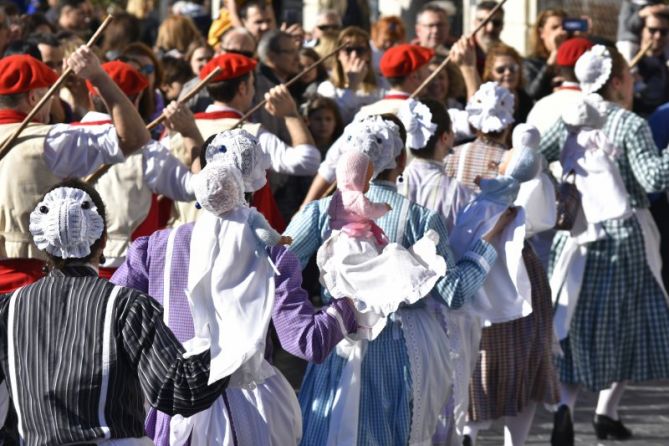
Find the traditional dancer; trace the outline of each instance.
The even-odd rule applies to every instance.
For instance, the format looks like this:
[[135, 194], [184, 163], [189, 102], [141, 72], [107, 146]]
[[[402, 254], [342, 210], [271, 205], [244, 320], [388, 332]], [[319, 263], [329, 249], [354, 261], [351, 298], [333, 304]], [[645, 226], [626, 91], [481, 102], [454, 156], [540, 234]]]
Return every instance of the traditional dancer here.
[[184, 349], [162, 321], [160, 306], [143, 293], [113, 285], [98, 276], [97, 268], [106, 239], [104, 205], [96, 191], [83, 183], [71, 180], [55, 187], [44, 196], [30, 215], [30, 229], [36, 246], [45, 252], [51, 270], [48, 276], [32, 284], [0, 297], [0, 316], [3, 322], [0, 337], [3, 346], [1, 358], [3, 377], [7, 381], [18, 423], [18, 435], [22, 444], [60, 444], [151, 445], [143, 430], [144, 402], [168, 413], [190, 415], [206, 408], [214, 402], [227, 383], [227, 377], [209, 385], [209, 351], [183, 358]]
[[[571, 417], [580, 386], [600, 393], [593, 423], [598, 438], [627, 439], [633, 434], [621, 421], [617, 410], [627, 380], [642, 381], [669, 378], [669, 308], [666, 291], [662, 287], [658, 231], [647, 208], [649, 204], [646, 193], [663, 191], [669, 188], [669, 150], [658, 154], [647, 122], [630, 111], [633, 95], [633, 80], [626, 62], [615, 48], [596, 45], [577, 60], [575, 71], [584, 94], [599, 93], [604, 99], [604, 121], [601, 130], [620, 153], [615, 160], [633, 213], [613, 215], [601, 221], [587, 222], [591, 240], [576, 238], [578, 232], [559, 231], [554, 241], [551, 263], [551, 280], [554, 296], [573, 313], [571, 318], [558, 326], [564, 356], [558, 359], [561, 387], [561, 406], [556, 414], [553, 435], [553, 444], [573, 444], [573, 428]], [[549, 161], [557, 161], [570, 133], [561, 119], [542, 138], [540, 149]]]
[[[97, 58], [89, 48], [82, 47], [70, 56], [67, 63], [73, 68], [74, 74], [90, 81], [98, 90], [109, 110], [114, 124], [92, 128], [59, 124], [51, 126], [47, 125], [50, 107], [47, 103], [0, 162], [0, 292], [7, 292], [42, 278], [45, 255], [33, 245], [28, 229], [30, 213], [43, 194], [63, 178], [89, 175], [103, 163], [117, 163], [149, 141], [150, 137], [136, 109], [126, 96], [102, 69]], [[0, 59], [0, 138], [3, 142], [12, 135], [22, 121], [56, 80], [57, 76], [48, 66], [29, 56], [16, 55]]]

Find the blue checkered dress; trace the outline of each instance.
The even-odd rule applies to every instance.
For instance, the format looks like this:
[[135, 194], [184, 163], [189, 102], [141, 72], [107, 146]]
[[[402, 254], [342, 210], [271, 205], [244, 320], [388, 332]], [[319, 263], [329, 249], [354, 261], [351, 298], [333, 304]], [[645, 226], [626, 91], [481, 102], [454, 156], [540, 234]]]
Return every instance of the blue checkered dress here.
[[[358, 445], [408, 445], [411, 426], [412, 390], [411, 368], [405, 339], [399, 322], [391, 317], [379, 337], [369, 343], [362, 362], [358, 436]], [[413, 245], [429, 229], [434, 229], [440, 236], [440, 243], [436, 250], [446, 259], [448, 266], [447, 275], [439, 281], [432, 293], [432, 297], [450, 307], [457, 308], [473, 296], [474, 292], [482, 285], [488, 270], [487, 266], [494, 263], [496, 256], [493, 248], [485, 242], [480, 241], [473, 245], [468, 255], [456, 264], [448, 244], [448, 235], [442, 218], [435, 213], [408, 201], [396, 192], [394, 185], [383, 182], [374, 182], [366, 195], [371, 201], [389, 203], [393, 210], [377, 221], [391, 241], [399, 239], [398, 233], [403, 229], [402, 245], [406, 247]], [[310, 364], [305, 375], [299, 397], [302, 410], [304, 431], [302, 445], [322, 445], [327, 443], [330, 416], [335, 394], [339, 389], [346, 390], [346, 383], [339, 382], [346, 361], [333, 351], [322, 364]], [[294, 240], [289, 249], [297, 255], [304, 267], [328, 235], [329, 229], [327, 210], [330, 202], [327, 198], [310, 204], [294, 217], [286, 231]], [[405, 227], [400, 228], [402, 209], [407, 209]], [[422, 300], [413, 305], [423, 305]]]
[[[647, 263], [642, 232], [636, 216], [623, 221], [613, 220], [602, 223], [608, 237], [588, 244], [583, 284], [567, 338], [561, 342], [565, 357], [558, 360], [561, 382], [580, 384], [595, 392], [607, 387], [612, 383], [625, 380], [640, 381], [669, 378], [669, 306]], [[633, 113], [611, 104], [608, 110], [604, 132], [623, 152], [617, 163], [634, 208], [648, 208], [646, 193], [669, 189], [669, 150], [658, 154], [647, 122]], [[567, 137], [567, 131], [560, 120], [542, 138], [540, 149], [549, 162], [556, 161]], [[552, 248], [550, 271], [564, 246], [569, 233], [561, 231], [555, 237]]]

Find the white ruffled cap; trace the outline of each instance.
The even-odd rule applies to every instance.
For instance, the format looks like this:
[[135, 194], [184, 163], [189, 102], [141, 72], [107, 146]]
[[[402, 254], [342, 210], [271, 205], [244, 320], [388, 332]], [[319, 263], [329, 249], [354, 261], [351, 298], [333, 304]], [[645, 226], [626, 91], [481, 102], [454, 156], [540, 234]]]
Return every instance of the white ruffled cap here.
[[610, 76], [612, 71], [612, 58], [607, 48], [603, 45], [596, 45], [579, 57], [574, 68], [576, 77], [579, 81], [581, 90], [586, 94], [597, 92], [606, 83]]
[[541, 140], [541, 134], [535, 126], [523, 123], [515, 126], [512, 136], [513, 151], [507, 168], [506, 175], [514, 178], [520, 182], [528, 181], [535, 178], [542, 166], [541, 159], [537, 151]]
[[222, 217], [231, 210], [239, 206], [246, 206], [244, 195], [244, 186], [241, 173], [238, 168], [225, 160], [216, 159], [209, 163], [197, 174], [193, 176], [192, 181], [193, 188], [197, 201], [201, 207], [218, 217]]
[[562, 111], [561, 118], [569, 131], [577, 131], [582, 128], [598, 129], [603, 127], [606, 121], [606, 117], [607, 103], [599, 94], [590, 94], [588, 95], [583, 95], [578, 98], [571, 104]]
[[104, 221], [93, 201], [87, 193], [81, 189], [69, 187], [59, 187], [46, 194], [42, 201], [38, 203], [30, 216], [30, 223], [29, 228], [37, 247], [56, 257], [64, 259], [79, 259], [87, 257], [91, 252], [91, 246], [102, 236], [104, 229]]
[[494, 82], [485, 82], [469, 101], [466, 107], [469, 117], [469, 123], [475, 128], [483, 133], [500, 132], [514, 122], [513, 116], [515, 99], [509, 90], [501, 86]]
[[266, 171], [270, 166], [270, 157], [262, 151], [258, 139], [242, 128], [224, 131], [218, 134], [206, 148], [205, 156], [207, 163], [217, 160], [222, 160], [231, 163], [239, 169], [241, 173], [244, 185], [244, 192], [255, 192], [264, 186], [266, 182]]
[[372, 115], [351, 123], [346, 127], [343, 142], [348, 148], [357, 150], [369, 156], [374, 166], [374, 172], [373, 177], [386, 170], [396, 167], [396, 159], [404, 148], [404, 145], [399, 132], [399, 128], [394, 122], [384, 120], [380, 115]]
[[416, 150], [423, 149], [432, 135], [436, 132], [437, 125], [432, 122], [432, 115], [428, 107], [423, 103], [414, 99], [410, 98], [405, 100], [399, 109], [397, 115], [404, 125], [407, 133], [407, 147]]

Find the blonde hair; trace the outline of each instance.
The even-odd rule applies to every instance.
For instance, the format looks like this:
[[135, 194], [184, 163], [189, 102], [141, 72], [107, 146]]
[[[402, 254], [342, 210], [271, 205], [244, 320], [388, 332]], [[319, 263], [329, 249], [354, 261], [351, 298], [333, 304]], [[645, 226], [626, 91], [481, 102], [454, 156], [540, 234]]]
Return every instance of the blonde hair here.
[[519, 75], [518, 89], [521, 89], [524, 81], [522, 67], [522, 58], [518, 52], [514, 48], [502, 43], [498, 43], [490, 48], [486, 56], [482, 80], [483, 82], [494, 81], [492, 74], [493, 69], [496, 58], [500, 56], [507, 56], [512, 58], [518, 66], [518, 77]]
[[[369, 43], [370, 37], [368, 33], [359, 27], [351, 26], [341, 31], [338, 37], [335, 47], [339, 46], [345, 42], [352, 40], [362, 40], [362, 44], [367, 48], [369, 59], [367, 73], [361, 84], [361, 89], [366, 92], [370, 92], [377, 89], [377, 83], [373, 68], [371, 65], [371, 48]], [[345, 88], [346, 82], [346, 76], [343, 70], [341, 63], [336, 56], [331, 76], [331, 81], [336, 88]]]
[[149, 14], [155, 7], [155, 0], [128, 0], [127, 2], [126, 11], [131, 14], [140, 19], [146, 18]]
[[178, 15], [174, 15], [166, 18], [159, 28], [155, 46], [160, 50], [167, 51], [175, 49], [183, 55], [187, 52], [189, 47], [193, 41], [204, 41], [204, 38], [190, 18]]
[[559, 9], [548, 9], [541, 12], [538, 17], [537, 21], [532, 30], [530, 38], [530, 42], [532, 50], [530, 55], [545, 59], [549, 57], [549, 52], [540, 36], [542, 30], [549, 18], [556, 17], [563, 19], [567, 17], [566, 11]]

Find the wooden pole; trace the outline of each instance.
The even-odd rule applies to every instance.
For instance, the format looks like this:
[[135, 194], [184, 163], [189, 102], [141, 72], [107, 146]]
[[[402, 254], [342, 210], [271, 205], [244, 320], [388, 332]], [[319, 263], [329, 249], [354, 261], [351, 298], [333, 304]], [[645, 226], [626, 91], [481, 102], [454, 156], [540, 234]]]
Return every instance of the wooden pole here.
[[638, 64], [645, 54], [650, 48], [652, 44], [652, 41], [649, 41], [644, 47], [639, 50], [639, 51], [630, 62], [629, 67], [632, 68]]
[[[341, 44], [332, 51], [304, 69], [299, 73], [284, 84], [287, 87], [289, 87], [299, 80], [305, 74], [322, 63], [327, 59], [335, 54], [340, 50], [348, 44]], [[247, 119], [254, 113], [266, 104], [267, 100], [263, 99], [262, 101], [257, 104], [244, 114], [239, 120], [231, 129], [238, 128]]]
[[[178, 100], [178, 103], [183, 104], [187, 102], [191, 99], [210, 82], [212, 78], [219, 74], [221, 71], [221, 67], [216, 67], [213, 71], [209, 73], [206, 77], [198, 82], [193, 89], [188, 92], [184, 97]], [[153, 121], [147, 125], [147, 129], [151, 130], [158, 126], [166, 117], [163, 111], [160, 116]]]
[[[205, 87], [207, 83], [221, 71], [221, 67], [217, 67], [203, 79], [199, 81], [193, 89], [177, 102], [180, 104], [184, 104], [197, 94], [201, 89]], [[109, 171], [112, 166], [106, 164], [101, 166], [94, 172], [92, 174], [85, 178], [84, 182], [91, 184], [96, 181], [102, 176]], [[146, 126], [147, 130], [151, 130], [160, 124], [166, 117], [163, 111], [160, 116]]]
[[[417, 97], [422, 91], [438, 74], [442, 70], [446, 67], [451, 58], [450, 53], [446, 58], [419, 86], [409, 97], [413, 98]], [[471, 39], [474, 35], [488, 23], [499, 9], [505, 4], [507, 0], [502, 0], [492, 9], [488, 15], [467, 37], [467, 39]]]
[[[21, 124], [10, 138], [6, 140], [0, 149], [0, 160], [2, 160], [9, 152], [12, 145], [22, 132], [28, 125], [34, 117], [49, 100], [54, 93], [58, 90], [65, 80], [73, 71], [71, 67], [68, 67], [60, 76], [54, 84], [50, 88], [42, 98], [33, 108], [24, 119]], [[86, 44], [88, 48], [94, 45], [102, 33], [113, 19], [113, 16], [109, 15], [103, 22]]]

